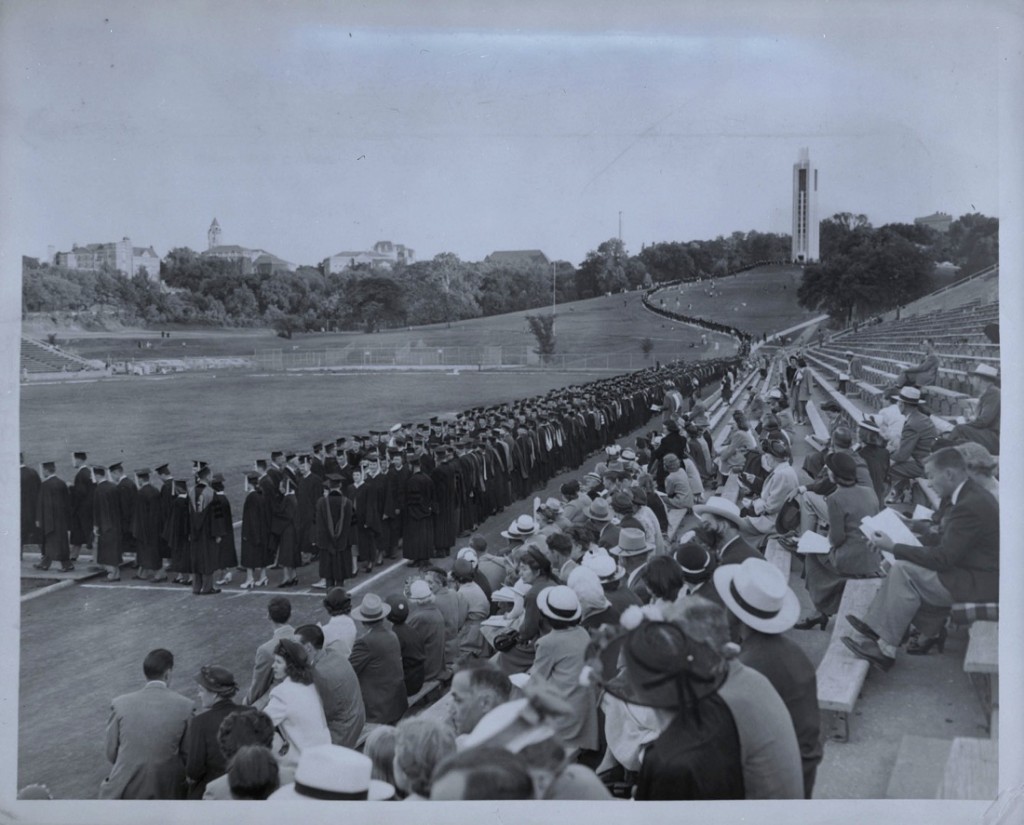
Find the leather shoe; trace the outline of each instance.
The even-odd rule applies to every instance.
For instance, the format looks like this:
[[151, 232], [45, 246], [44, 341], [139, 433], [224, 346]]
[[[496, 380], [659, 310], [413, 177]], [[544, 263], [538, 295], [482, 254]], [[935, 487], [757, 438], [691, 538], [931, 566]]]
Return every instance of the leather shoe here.
[[201, 591], [198, 595], [212, 595], [221, 593], [223, 591], [220, 589], [215, 587], [208, 590]]
[[874, 667], [884, 672], [888, 672], [895, 662], [895, 658], [884, 655], [875, 641], [859, 642], [849, 637], [843, 636], [840, 641], [856, 656], [866, 661]]
[[875, 631], [862, 620], [853, 614], [847, 614], [846, 619], [852, 628], [862, 635], [873, 641], [877, 642], [880, 638], [879, 634]]
[[33, 568], [38, 570], [45, 571], [49, 570], [51, 565], [47, 561], [42, 563], [34, 563], [32, 566]]

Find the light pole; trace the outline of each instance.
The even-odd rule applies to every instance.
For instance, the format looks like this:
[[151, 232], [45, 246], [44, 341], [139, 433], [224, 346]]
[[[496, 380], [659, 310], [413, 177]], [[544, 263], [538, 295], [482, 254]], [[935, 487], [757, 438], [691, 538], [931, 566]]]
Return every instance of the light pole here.
[[556, 316], [556, 262], [552, 262], [552, 316]]

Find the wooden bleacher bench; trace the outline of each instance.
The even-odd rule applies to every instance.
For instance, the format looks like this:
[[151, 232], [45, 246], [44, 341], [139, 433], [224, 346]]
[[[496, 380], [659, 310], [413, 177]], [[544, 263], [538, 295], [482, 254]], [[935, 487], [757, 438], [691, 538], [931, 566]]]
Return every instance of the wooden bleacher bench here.
[[828, 426], [814, 402], [811, 400], [806, 403], [806, 412], [812, 428], [814, 437], [818, 441], [824, 443], [828, 443], [830, 439], [830, 434]]
[[993, 713], [998, 707], [998, 621], [975, 621], [970, 627], [968, 645], [962, 669], [968, 674], [977, 693], [991, 733], [994, 724]]
[[870, 666], [867, 662], [853, 655], [840, 640], [845, 635], [856, 635], [846, 619], [847, 614], [863, 616], [882, 583], [882, 578], [847, 579], [831, 638], [824, 657], [817, 669], [817, 691], [820, 710], [834, 712], [842, 724], [842, 733], [837, 737], [839, 741], [849, 741], [849, 717], [853, 710]]
[[998, 792], [998, 740], [962, 737], [954, 738], [937, 798], [942, 799], [971, 800], [994, 800]]

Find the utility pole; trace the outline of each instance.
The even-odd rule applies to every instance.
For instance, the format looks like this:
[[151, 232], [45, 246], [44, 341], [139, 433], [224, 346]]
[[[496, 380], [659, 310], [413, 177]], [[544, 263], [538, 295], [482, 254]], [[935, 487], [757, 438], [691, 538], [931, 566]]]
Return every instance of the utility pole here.
[[556, 262], [553, 261], [551, 265], [552, 267], [552, 318], [554, 319], [556, 312], [556, 277], [557, 271]]
[[618, 213], [618, 239], [621, 245], [622, 239], [622, 213], [621, 209]]

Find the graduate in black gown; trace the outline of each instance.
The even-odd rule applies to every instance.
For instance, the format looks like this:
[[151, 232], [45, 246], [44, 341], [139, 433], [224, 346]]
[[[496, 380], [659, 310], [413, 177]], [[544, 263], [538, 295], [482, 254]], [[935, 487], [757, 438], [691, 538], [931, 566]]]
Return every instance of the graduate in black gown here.
[[93, 500], [94, 506], [93, 522], [96, 541], [96, 563], [107, 568], [109, 581], [120, 580], [120, 565], [122, 561], [122, 524], [121, 501], [117, 485], [107, 478], [107, 470], [103, 467], [94, 467], [93, 472], [96, 483]]
[[136, 558], [138, 570], [133, 577], [138, 579], [160, 581], [167, 579], [162, 570], [161, 541], [160, 536], [163, 522], [161, 492], [150, 483], [151, 475], [148, 467], [134, 471], [139, 488], [132, 518], [132, 532], [136, 545]]
[[223, 474], [217, 473], [212, 476], [211, 485], [214, 494], [211, 506], [211, 528], [218, 545], [218, 569], [221, 575], [213, 582], [218, 586], [231, 582], [235, 568], [239, 563], [237, 554], [231, 505], [225, 491], [225, 482]]
[[327, 478], [329, 487], [328, 493], [317, 502], [316, 509], [314, 539], [319, 549], [319, 573], [328, 588], [341, 585], [351, 572], [352, 502], [343, 492], [344, 477], [338, 473], [329, 473]]
[[180, 479], [173, 482], [173, 497], [168, 517], [164, 526], [163, 537], [171, 551], [171, 563], [168, 569], [176, 574], [173, 580], [174, 584], [192, 584], [192, 572], [189, 548], [190, 507], [188, 490], [186, 480]]
[[261, 476], [254, 472], [247, 475], [245, 484], [246, 496], [243, 506], [241, 531], [240, 566], [246, 569], [247, 579], [240, 585], [244, 589], [266, 586], [268, 582], [266, 569], [270, 562], [268, 555], [271, 511], [270, 504], [260, 484]]
[[301, 554], [298, 542], [298, 506], [296, 494], [291, 479], [285, 477], [280, 484], [281, 498], [274, 512], [272, 532], [278, 537], [278, 563], [282, 568], [282, 580], [277, 587], [291, 587], [299, 584], [295, 569], [302, 565]]

